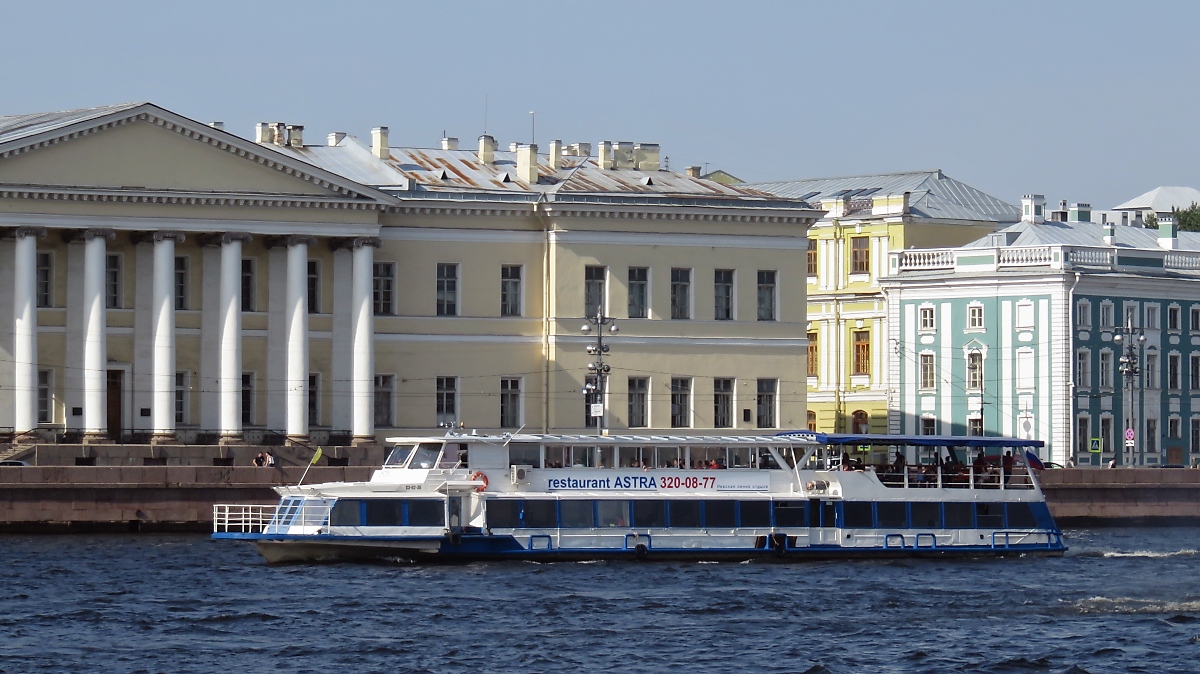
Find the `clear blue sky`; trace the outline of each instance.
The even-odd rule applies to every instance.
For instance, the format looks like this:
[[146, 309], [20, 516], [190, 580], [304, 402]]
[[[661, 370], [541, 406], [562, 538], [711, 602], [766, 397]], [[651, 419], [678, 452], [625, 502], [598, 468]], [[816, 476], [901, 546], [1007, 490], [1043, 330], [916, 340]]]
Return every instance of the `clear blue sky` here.
[[1200, 2], [708, 2], [374, 2], [18, 2], [3, 9], [5, 36], [0, 42], [0, 115], [149, 100], [200, 121], [225, 120], [228, 130], [248, 137], [259, 120], [303, 124], [310, 143], [335, 130], [367, 136], [372, 125], [388, 125], [395, 145], [435, 146], [444, 130], [471, 147], [484, 128], [484, 100], [488, 101], [487, 130], [503, 144], [530, 138], [529, 111], [535, 110], [538, 140], [658, 142], [675, 170], [698, 163], [756, 181], [937, 168], [1012, 203], [1029, 190], [1105, 209], [1158, 185], [1200, 185], [1197, 143], [1200, 138]]

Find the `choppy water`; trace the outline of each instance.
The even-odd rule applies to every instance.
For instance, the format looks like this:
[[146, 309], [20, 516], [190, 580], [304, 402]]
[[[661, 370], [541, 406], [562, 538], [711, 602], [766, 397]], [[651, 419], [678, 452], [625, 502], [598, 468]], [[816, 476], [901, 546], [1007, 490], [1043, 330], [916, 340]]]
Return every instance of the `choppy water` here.
[[495, 671], [847, 672], [1200, 672], [1200, 529], [1080, 529], [1067, 532], [1072, 550], [1062, 559], [854, 562], [797, 564], [593, 563], [486, 563], [448, 567], [369, 564], [266, 566], [248, 544], [211, 541], [202, 536], [0, 536], [0, 672], [243, 672], [276, 671], [402, 672]]

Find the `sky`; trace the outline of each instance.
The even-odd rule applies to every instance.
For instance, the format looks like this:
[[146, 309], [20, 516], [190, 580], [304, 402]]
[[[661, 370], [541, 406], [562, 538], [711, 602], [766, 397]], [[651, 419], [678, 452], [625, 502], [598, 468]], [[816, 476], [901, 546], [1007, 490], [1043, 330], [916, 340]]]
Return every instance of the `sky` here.
[[1029, 192], [1106, 209], [1160, 185], [1200, 186], [1196, 147], [1200, 137], [1200, 2], [954, 2], [778, 1], [429, 2], [369, 1], [54, 2], [12, 3], [2, 12], [5, 37], [0, 43], [0, 115], [71, 109], [146, 100], [202, 122], [223, 121], [229, 131], [251, 138], [256, 121], [304, 124], [306, 143], [320, 142], [332, 130], [368, 138], [372, 126], [387, 125], [394, 146], [435, 147], [445, 132], [470, 149], [485, 131], [501, 142], [596, 142], [603, 140], [659, 143], [673, 170], [695, 165], [727, 171], [750, 182], [942, 168], [945, 173], [1013, 204]]

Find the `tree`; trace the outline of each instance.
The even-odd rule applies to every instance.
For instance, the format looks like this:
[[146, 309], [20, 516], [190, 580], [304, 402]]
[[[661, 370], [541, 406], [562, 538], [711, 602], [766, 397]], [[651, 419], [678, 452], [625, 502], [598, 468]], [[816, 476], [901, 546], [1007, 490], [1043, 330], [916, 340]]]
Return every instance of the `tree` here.
[[1145, 213], [1143, 224], [1144, 228], [1151, 229], [1158, 229], [1158, 221], [1156, 213], [1152, 211]]
[[1177, 231], [1191, 231], [1195, 232], [1200, 231], [1200, 204], [1194, 202], [1188, 207], [1182, 209], [1175, 207], [1172, 210], [1177, 222]]

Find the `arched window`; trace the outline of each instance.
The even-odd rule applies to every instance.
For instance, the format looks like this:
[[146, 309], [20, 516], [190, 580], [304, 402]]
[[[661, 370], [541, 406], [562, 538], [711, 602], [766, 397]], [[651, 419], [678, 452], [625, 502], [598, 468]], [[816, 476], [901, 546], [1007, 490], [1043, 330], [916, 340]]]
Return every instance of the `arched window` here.
[[852, 413], [852, 432], [856, 434], [867, 434], [869, 431], [869, 417], [868, 413], [862, 410], [857, 410]]
[[816, 421], [817, 417], [815, 412], [811, 410], [807, 412], [807, 426], [808, 430], [816, 432]]

